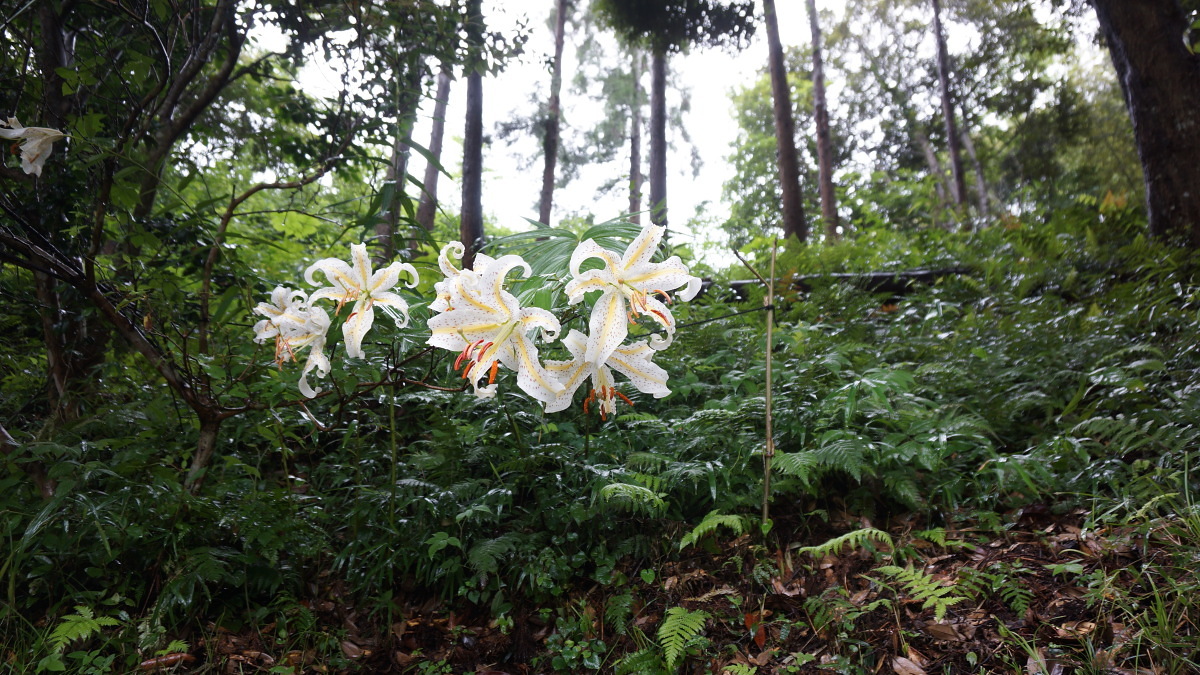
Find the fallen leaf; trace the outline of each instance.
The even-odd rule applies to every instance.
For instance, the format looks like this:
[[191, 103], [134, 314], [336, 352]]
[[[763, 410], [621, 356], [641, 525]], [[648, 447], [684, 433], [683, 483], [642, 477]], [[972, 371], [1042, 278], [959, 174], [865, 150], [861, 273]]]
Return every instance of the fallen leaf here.
[[1086, 636], [1093, 632], [1096, 627], [1096, 623], [1089, 621], [1069, 621], [1060, 626], [1055, 628], [1056, 635], [1060, 638], [1078, 639]]
[[964, 637], [955, 625], [940, 623], [931, 623], [924, 626], [925, 632], [935, 639], [949, 641], [963, 641]]
[[893, 658], [891, 665], [896, 675], [926, 675], [926, 671], [921, 667], [911, 660], [905, 657], [898, 656]]

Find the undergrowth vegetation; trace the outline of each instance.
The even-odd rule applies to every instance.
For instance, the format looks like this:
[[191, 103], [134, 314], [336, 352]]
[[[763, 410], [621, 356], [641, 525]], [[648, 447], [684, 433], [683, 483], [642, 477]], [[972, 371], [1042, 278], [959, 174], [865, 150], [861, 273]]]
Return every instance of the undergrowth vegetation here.
[[[878, 663], [937, 672], [1048, 672], [1057, 663], [1078, 672], [1195, 672], [1199, 639], [1194, 568], [1200, 547], [1200, 516], [1190, 496], [1200, 424], [1200, 275], [1187, 254], [1146, 241], [1131, 214], [1083, 205], [1048, 222], [993, 227], [976, 233], [866, 231], [840, 244], [781, 252], [779, 276], [955, 268], [936, 282], [895, 295], [865, 292], [851, 281], [814, 279], [810, 293], [776, 289], [773, 358], [775, 444], [769, 522], [761, 522], [766, 312], [734, 313], [761, 306], [764, 289], [753, 287], [746, 301], [722, 299], [723, 278], [694, 302], [676, 307], [678, 342], [660, 358], [674, 394], [659, 401], [629, 390], [634, 406], [604, 420], [579, 408], [547, 417], [529, 396], [512, 389], [490, 399], [417, 386], [370, 388], [353, 407], [313, 403], [239, 415], [223, 425], [219, 453], [198, 495], [183, 486], [196, 429], [135, 356], [99, 367], [104, 397], [89, 414], [70, 426], [37, 427], [32, 410], [44, 377], [22, 342], [37, 336], [6, 315], [0, 410], [20, 445], [0, 480], [0, 667], [15, 672], [128, 672], [144, 662], [182, 668], [233, 662], [244, 672], [463, 672], [522, 663], [535, 672], [878, 672]], [[458, 388], [444, 355], [429, 353], [402, 366], [431, 383]], [[34, 461], [46, 467], [58, 490], [44, 501], [23, 472]], [[415, 327], [392, 334], [396, 354], [413, 353], [423, 339]], [[16, 271], [3, 270], [0, 291], [8, 298]]]

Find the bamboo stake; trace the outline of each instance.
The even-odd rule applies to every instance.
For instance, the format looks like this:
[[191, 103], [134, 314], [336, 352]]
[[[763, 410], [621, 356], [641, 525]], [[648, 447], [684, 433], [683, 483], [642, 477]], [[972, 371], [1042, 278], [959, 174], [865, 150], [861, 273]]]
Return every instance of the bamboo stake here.
[[775, 268], [777, 249], [777, 238], [773, 238], [769, 274], [766, 279], [734, 249], [734, 254], [759, 280], [765, 286], [767, 291], [764, 297], [764, 306], [767, 313], [766, 350], [765, 359], [765, 431], [766, 437], [763, 455], [763, 467], [764, 473], [762, 503], [762, 524], [764, 535], [769, 529], [769, 500], [771, 484], [771, 461], [775, 453], [775, 446], [773, 436], [772, 395], [772, 364], [773, 342]]

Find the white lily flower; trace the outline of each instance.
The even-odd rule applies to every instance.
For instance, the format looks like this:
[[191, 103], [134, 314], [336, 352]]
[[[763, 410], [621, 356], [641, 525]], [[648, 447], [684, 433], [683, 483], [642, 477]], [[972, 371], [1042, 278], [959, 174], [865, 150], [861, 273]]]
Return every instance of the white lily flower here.
[[436, 312], [443, 312], [451, 308], [453, 298], [460, 292], [461, 285], [466, 284], [471, 288], [477, 288], [480, 271], [495, 263], [495, 259], [483, 253], [476, 253], [474, 270], [456, 268], [450, 257], [461, 260], [466, 250], [461, 242], [454, 241], [445, 245], [440, 251], [438, 259], [439, 266], [444, 276], [443, 280], [434, 284], [435, 300], [430, 303], [429, 308]]
[[272, 337], [277, 339], [276, 357], [278, 361], [280, 350], [278, 342], [282, 331], [301, 328], [306, 323], [308, 310], [307, 296], [301, 291], [279, 286], [272, 291], [270, 302], [261, 302], [253, 309], [254, 313], [267, 317], [254, 325], [255, 340], [261, 343]]
[[324, 352], [327, 332], [331, 323], [327, 313], [319, 307], [307, 305], [303, 292], [278, 286], [272, 293], [272, 303], [259, 303], [254, 312], [267, 317], [255, 325], [255, 341], [261, 343], [272, 338], [276, 340], [275, 359], [280, 368], [285, 360], [296, 360], [296, 352], [306, 347], [310, 350], [298, 384], [300, 392], [310, 399], [320, 393], [309, 385], [307, 379], [309, 373], [316, 368], [319, 377], [325, 377], [332, 367]]
[[322, 272], [331, 286], [319, 288], [309, 298], [310, 304], [325, 298], [337, 301], [336, 315], [347, 302], [354, 302], [353, 308], [343, 327], [347, 355], [356, 358], [366, 357], [360, 344], [373, 324], [375, 307], [379, 306], [391, 315], [398, 328], [406, 326], [409, 320], [407, 301], [389, 290], [398, 283], [402, 272], [407, 272], [411, 278], [408, 287], [415, 287], [420, 280], [417, 271], [411, 264], [398, 262], [374, 272], [364, 243], [351, 245], [352, 265], [333, 257], [317, 261], [306, 270], [305, 278], [311, 285], [319, 285], [313, 276], [318, 271]]
[[23, 171], [27, 174], [32, 174], [40, 177], [43, 165], [52, 152], [54, 142], [67, 136], [56, 129], [37, 127], [23, 127], [15, 117], [10, 117], [5, 121], [0, 123], [0, 138], [21, 141], [21, 164]]
[[564, 385], [564, 389], [555, 400], [547, 403], [544, 411], [548, 413], [562, 411], [571, 405], [575, 391], [590, 377], [593, 387], [583, 402], [585, 415], [591, 402], [596, 401], [602, 419], [616, 412], [616, 399], [620, 399], [633, 406], [633, 402], [616, 389], [612, 369], [625, 376], [634, 387], [657, 398], [661, 398], [671, 393], [666, 384], [668, 377], [667, 371], [650, 361], [656, 352], [645, 340], [622, 345], [611, 354], [603, 365], [598, 366], [586, 359], [587, 336], [574, 328], [562, 341], [573, 357], [571, 361], [547, 361], [544, 367]]
[[297, 350], [308, 346], [309, 352], [297, 386], [301, 393], [308, 398], [314, 398], [319, 392], [308, 384], [307, 377], [310, 371], [317, 369], [317, 377], [324, 378], [330, 371], [331, 365], [324, 351], [327, 333], [331, 323], [328, 314], [319, 307], [313, 306], [308, 308], [306, 323], [297, 332], [285, 338], [289, 351], [293, 354]]
[[[573, 278], [566, 287], [569, 303], [576, 304], [590, 291], [601, 290], [602, 294], [594, 306], [589, 321], [589, 335], [585, 359], [600, 367], [628, 336], [628, 324], [634, 322], [637, 316], [646, 316], [661, 325], [666, 331], [667, 337], [653, 336], [649, 345], [656, 349], [666, 348], [673, 338], [675, 327], [674, 318], [667, 306], [654, 296], [670, 300], [668, 292], [686, 285], [686, 289], [679, 294], [682, 299], [691, 300], [701, 288], [701, 279], [692, 275], [677, 255], [661, 263], [650, 262], [666, 229], [662, 226], [647, 225], [620, 258], [591, 239], [583, 241], [572, 254], [569, 267]], [[602, 268], [580, 272], [581, 263], [591, 258], [598, 258], [605, 264]]]
[[[516, 298], [502, 288], [507, 272], [519, 267], [529, 276], [531, 269], [520, 256], [507, 255], [497, 259], [476, 260], [475, 269], [462, 271], [446, 279], [438, 300], [445, 299], [445, 309], [427, 322], [432, 335], [426, 343], [460, 353], [454, 368], [463, 367], [463, 378], [471, 382], [477, 396], [494, 397], [496, 389], [495, 379], [499, 364], [517, 373], [518, 387], [542, 402], [554, 401], [564, 388], [540, 363], [536, 346], [528, 334], [531, 329], [540, 329], [544, 340], [555, 341], [562, 326], [549, 311], [535, 307], [522, 308]], [[479, 381], [487, 374], [488, 385], [481, 387]]]

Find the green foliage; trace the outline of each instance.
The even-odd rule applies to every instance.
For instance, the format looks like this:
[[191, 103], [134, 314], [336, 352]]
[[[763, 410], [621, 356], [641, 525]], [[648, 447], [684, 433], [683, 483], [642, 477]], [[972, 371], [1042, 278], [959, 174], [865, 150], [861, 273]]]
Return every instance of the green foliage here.
[[857, 530], [853, 530], [815, 546], [796, 547], [796, 552], [800, 554], [807, 554], [818, 559], [830, 555], [838, 556], [844, 547], [854, 548], [873, 547], [871, 542], [881, 543], [889, 549], [894, 547], [893, 540], [887, 532], [873, 528], [864, 528]]
[[746, 529], [746, 517], [724, 514], [717, 511], [710, 511], [692, 531], [682, 537], [679, 544], [680, 550], [696, 543], [700, 540], [716, 531], [718, 527], [724, 527], [732, 530], [735, 536], [741, 535]]
[[933, 576], [911, 566], [905, 568], [889, 565], [875, 568], [874, 572], [888, 577], [901, 586], [906, 594], [914, 600], [922, 603], [921, 610], [934, 608], [934, 620], [939, 622], [944, 618], [947, 611], [952, 605], [965, 601], [966, 597], [954, 594], [955, 588], [951, 585], [945, 585]]
[[658, 629], [658, 639], [664, 655], [668, 672], [672, 671], [676, 663], [685, 653], [687, 645], [703, 631], [709, 616], [706, 612], [698, 610], [692, 611], [685, 608], [676, 606], [667, 610]]
[[982, 570], [970, 567], [961, 567], [958, 574], [957, 586], [969, 597], [976, 601], [982, 601], [996, 594], [1017, 616], [1024, 616], [1034, 598], [1027, 585], [1019, 578], [1024, 569], [1001, 564], [993, 564], [987, 569]]

